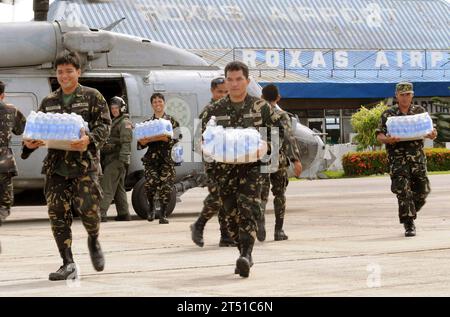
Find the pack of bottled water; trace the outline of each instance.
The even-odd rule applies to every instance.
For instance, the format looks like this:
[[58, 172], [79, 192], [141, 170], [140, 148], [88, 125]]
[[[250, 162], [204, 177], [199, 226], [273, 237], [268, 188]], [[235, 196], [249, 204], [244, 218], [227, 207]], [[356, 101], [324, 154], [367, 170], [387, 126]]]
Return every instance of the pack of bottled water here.
[[47, 140], [78, 140], [81, 136], [81, 129], [83, 128], [88, 132], [88, 125], [79, 114], [71, 113], [49, 113], [37, 112], [32, 111], [28, 117], [23, 135], [24, 139]]
[[425, 136], [433, 131], [433, 123], [431, 118], [427, 112], [419, 114], [414, 115], [400, 116], [388, 117], [386, 124], [388, 134], [393, 137], [397, 137], [403, 140], [408, 140], [423, 139]]
[[183, 148], [180, 144], [176, 144], [172, 149], [171, 156], [172, 154], [172, 158], [176, 166], [180, 166], [183, 162], [184, 161], [183, 156], [184, 153]]
[[142, 123], [137, 123], [135, 126], [134, 133], [137, 140], [148, 137], [162, 136], [164, 135], [173, 138], [173, 128], [171, 122], [168, 120], [160, 118], [161, 119], [156, 119], [147, 121]]
[[250, 128], [225, 128], [222, 126], [217, 126], [214, 115], [209, 121], [203, 135], [203, 144], [202, 149], [206, 156], [211, 157], [214, 161], [233, 164], [240, 163], [246, 163], [255, 162], [259, 159], [258, 154], [258, 150], [264, 150], [266, 146], [265, 142], [261, 137], [260, 133], [256, 129]]

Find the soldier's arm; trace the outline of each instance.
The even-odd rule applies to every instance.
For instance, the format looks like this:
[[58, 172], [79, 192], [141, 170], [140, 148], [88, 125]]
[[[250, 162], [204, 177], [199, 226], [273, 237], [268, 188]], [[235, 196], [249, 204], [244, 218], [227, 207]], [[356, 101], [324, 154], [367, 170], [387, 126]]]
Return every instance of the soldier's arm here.
[[285, 114], [283, 117], [283, 126], [285, 127], [284, 134], [284, 139], [286, 151], [286, 154], [290, 161], [293, 162], [297, 161], [301, 161], [300, 152], [298, 147], [297, 142], [294, 136], [291, 121], [289, 115]]
[[15, 135], [19, 135], [23, 134], [25, 127], [26, 123], [26, 119], [24, 115], [22, 114], [20, 110], [16, 109], [15, 119], [14, 126], [12, 130], [12, 131]]
[[264, 128], [265, 127], [267, 127], [267, 137], [268, 153], [271, 153], [271, 130], [274, 126], [275, 127], [279, 129], [279, 135], [283, 136], [284, 134], [284, 130], [283, 125], [280, 119], [280, 115], [273, 110], [268, 103], [265, 103], [261, 108], [261, 114]]
[[169, 141], [169, 146], [172, 147], [182, 139], [182, 136], [180, 126], [177, 120], [173, 119], [172, 118], [173, 135], [173, 139], [172, 137]]
[[110, 132], [111, 120], [110, 115], [109, 108], [106, 101], [103, 96], [99, 92], [94, 98], [94, 103], [91, 109], [92, 113], [91, 121], [89, 123], [89, 127], [90, 131], [86, 134], [89, 139], [89, 143], [93, 143], [96, 150], [100, 150], [106, 142], [109, 136]]
[[206, 111], [206, 106], [202, 111], [199, 116], [199, 121], [196, 127], [196, 129], [194, 133], [194, 150], [197, 154], [202, 155], [202, 118], [204, 114]]
[[132, 129], [132, 122], [126, 119], [122, 122], [120, 129], [120, 146], [119, 159], [120, 161], [126, 163], [124, 164], [129, 164], [129, 158], [131, 154]]

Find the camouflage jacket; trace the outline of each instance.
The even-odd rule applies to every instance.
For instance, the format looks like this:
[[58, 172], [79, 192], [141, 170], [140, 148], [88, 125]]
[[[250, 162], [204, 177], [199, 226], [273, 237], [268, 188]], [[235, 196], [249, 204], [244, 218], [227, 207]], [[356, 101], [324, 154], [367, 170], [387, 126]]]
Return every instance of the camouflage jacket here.
[[300, 152], [295, 138], [293, 133], [291, 119], [286, 111], [279, 108], [274, 108], [274, 111], [280, 115], [280, 120], [283, 128], [284, 135], [280, 135], [280, 137], [279, 164], [278, 168], [285, 168], [289, 166], [289, 162], [300, 161]]
[[10, 141], [13, 133], [16, 135], [21, 135], [25, 129], [26, 120], [24, 116], [17, 108], [12, 105], [8, 105], [0, 101], [0, 174], [4, 174], [7, 173], [15, 176], [18, 174], [15, 160], [12, 151], [10, 147]]
[[[217, 125], [221, 125], [225, 128], [229, 127], [238, 128], [238, 127], [245, 128], [254, 128], [258, 129], [262, 127], [267, 127], [267, 140], [270, 148], [270, 128], [275, 126], [279, 128], [280, 134], [283, 135], [283, 127], [280, 119], [280, 115], [274, 112], [270, 105], [264, 100], [248, 95], [246, 97], [242, 104], [237, 105], [233, 105], [228, 95], [211, 105], [211, 107], [206, 109], [205, 110], [201, 118], [202, 122], [202, 133], [206, 128], [206, 126], [212, 115], [216, 117]], [[215, 164], [214, 173], [226, 173], [230, 170], [236, 168], [236, 165], [216, 162]], [[245, 164], [250, 166], [261, 165], [262, 162]]]
[[[143, 146], [137, 141], [137, 149], [139, 150], [147, 148], [147, 152], [142, 159], [142, 162], [146, 165], [150, 164], [157, 161], [170, 164], [174, 164], [172, 156], [172, 150], [173, 146], [181, 140], [182, 136], [180, 132], [180, 126], [178, 122], [171, 116], [164, 113], [161, 118], [168, 120], [171, 122], [173, 129], [173, 138], [167, 142], [161, 141], [151, 142]], [[157, 119], [154, 114], [152, 117], [144, 122]]]
[[[398, 142], [394, 144], [386, 144], [386, 149], [388, 153], [389, 158], [401, 157], [405, 155], [419, 156], [424, 158], [423, 150], [424, 144], [423, 140], [415, 140], [413, 141], [406, 141]], [[391, 107], [384, 112], [381, 117], [378, 128], [376, 130], [376, 134], [382, 133], [387, 135], [387, 125], [386, 127], [387, 118], [393, 116], [400, 116], [420, 114], [425, 112], [425, 109], [423, 107], [416, 105], [410, 105], [407, 115], [401, 112], [398, 106]]]
[[[85, 174], [89, 172], [101, 172], [100, 165], [100, 151], [109, 136], [110, 130], [111, 120], [107, 103], [101, 93], [95, 89], [78, 85], [75, 91], [72, 100], [66, 105], [64, 105], [62, 88], [58, 89], [46, 97], [40, 104], [39, 111], [50, 113], [75, 113], [81, 115], [88, 124], [89, 130], [88, 134], [90, 142], [86, 152], [49, 149], [42, 168], [42, 173], [48, 175], [56, 173], [62, 176], [71, 177], [77, 177]], [[26, 159], [33, 151], [23, 146], [22, 158]]]
[[115, 160], [119, 160], [128, 166], [130, 163], [131, 150], [132, 132], [132, 124], [129, 118], [128, 114], [123, 114], [117, 118], [113, 118], [112, 122], [110, 135], [106, 143], [101, 150], [102, 163], [103, 167], [109, 164]]

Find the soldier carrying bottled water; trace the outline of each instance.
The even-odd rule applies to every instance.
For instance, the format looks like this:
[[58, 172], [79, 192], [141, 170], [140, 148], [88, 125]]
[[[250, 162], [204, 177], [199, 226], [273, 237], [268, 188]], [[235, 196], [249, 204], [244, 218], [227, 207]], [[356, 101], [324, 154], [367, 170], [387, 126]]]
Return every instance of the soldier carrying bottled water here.
[[[430, 186], [426, 168], [426, 159], [423, 149], [424, 145], [423, 138], [419, 139], [404, 141], [398, 136], [393, 136], [388, 133], [387, 122], [389, 118], [400, 116], [410, 116], [425, 113], [425, 109], [420, 106], [412, 104], [413, 94], [413, 84], [408, 82], [401, 82], [396, 85], [396, 97], [399, 104], [388, 109], [382, 114], [378, 129], [376, 131], [377, 138], [379, 142], [386, 144], [391, 180], [392, 181], [391, 190], [397, 197], [400, 223], [404, 225], [406, 237], [416, 236], [416, 230], [414, 222], [417, 216], [417, 212], [424, 206], [426, 198], [430, 191]], [[424, 137], [434, 140], [437, 135], [436, 129], [432, 129], [430, 133]], [[408, 128], [404, 128], [405, 136]]]

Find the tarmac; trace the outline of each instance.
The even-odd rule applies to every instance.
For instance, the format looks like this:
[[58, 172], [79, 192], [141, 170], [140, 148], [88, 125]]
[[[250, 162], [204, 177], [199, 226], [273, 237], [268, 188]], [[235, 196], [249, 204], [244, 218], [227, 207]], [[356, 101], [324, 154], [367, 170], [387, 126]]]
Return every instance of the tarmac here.
[[233, 272], [238, 253], [237, 248], [219, 248], [219, 228], [216, 216], [205, 227], [205, 247], [197, 247], [191, 240], [189, 225], [194, 222], [201, 208], [206, 192], [205, 188], [192, 189], [183, 195], [167, 225], [135, 219], [129, 222], [114, 222], [115, 209], [112, 205], [108, 213], [111, 217], [107, 223], [102, 223], [100, 241], [105, 254], [106, 266], [104, 272], [96, 272], [91, 265], [86, 244], [87, 234], [78, 219], [72, 225], [74, 258], [79, 267], [80, 277], [74, 281], [48, 282], [48, 273], [54, 271], [62, 264], [48, 223], [46, 206], [14, 206], [11, 215], [0, 229], [1, 252], [0, 257], [0, 296], [87, 296], [214, 297], [242, 296], [248, 297], [350, 296], [450, 296], [450, 175], [434, 175], [430, 177], [432, 191], [416, 222], [417, 237], [404, 238], [404, 228], [398, 222], [396, 197], [390, 192], [390, 177], [379, 177], [291, 182], [288, 188], [285, 228], [290, 240], [274, 242], [273, 237], [274, 225], [273, 202], [270, 196], [266, 218], [267, 226], [267, 241], [256, 242], [253, 253], [255, 263], [248, 278], [241, 278]]

